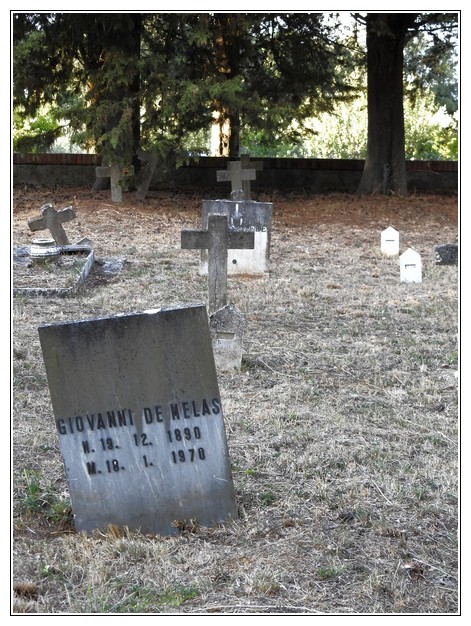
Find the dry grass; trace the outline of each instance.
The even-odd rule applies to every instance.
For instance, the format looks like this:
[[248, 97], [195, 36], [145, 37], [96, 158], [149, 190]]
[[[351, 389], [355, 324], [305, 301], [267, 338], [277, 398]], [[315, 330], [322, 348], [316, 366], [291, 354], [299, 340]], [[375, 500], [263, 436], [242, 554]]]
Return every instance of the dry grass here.
[[[180, 250], [180, 229], [199, 225], [202, 196], [155, 193], [141, 205], [126, 195], [123, 207], [112, 205], [106, 192], [60, 190], [15, 190], [13, 244], [26, 246], [32, 237], [26, 225], [44, 203], [54, 201], [59, 209], [72, 201], [80, 218], [66, 225], [70, 241], [91, 237], [96, 257], [119, 256], [127, 259], [122, 273], [111, 281], [94, 271], [79, 293], [67, 298], [14, 297], [13, 464], [14, 518], [12, 611], [16, 613], [313, 614], [453, 614], [459, 612], [458, 577], [458, 415], [457, 268], [434, 265], [434, 245], [454, 241], [457, 234], [457, 199], [448, 197], [374, 198], [359, 199], [351, 196], [258, 197], [275, 203], [270, 277], [264, 278], [229, 277], [229, 298], [246, 316], [245, 356], [242, 371], [218, 374], [240, 518], [217, 529], [187, 525], [174, 537], [143, 536], [125, 529], [112, 528], [88, 536], [76, 533], [70, 523], [67, 487], [56, 435], [37, 330], [40, 324], [205, 301], [206, 279], [198, 275], [198, 252]], [[379, 250], [380, 231], [390, 224], [401, 232], [401, 252], [411, 245], [423, 256], [423, 283], [400, 284], [398, 260], [382, 256]]]

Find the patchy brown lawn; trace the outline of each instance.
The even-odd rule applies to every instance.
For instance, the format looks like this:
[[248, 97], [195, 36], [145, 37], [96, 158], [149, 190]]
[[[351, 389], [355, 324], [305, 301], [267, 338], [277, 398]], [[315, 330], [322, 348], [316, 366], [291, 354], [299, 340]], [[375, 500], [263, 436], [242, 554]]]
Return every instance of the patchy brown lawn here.
[[[55, 430], [37, 328], [41, 324], [206, 301], [206, 279], [198, 275], [199, 253], [180, 249], [180, 229], [200, 226], [202, 194], [154, 192], [142, 204], [126, 193], [122, 205], [112, 205], [108, 193], [74, 189], [18, 189], [14, 191], [13, 245], [27, 246], [35, 236], [26, 225], [46, 201], [60, 209], [72, 203], [79, 217], [64, 226], [72, 243], [86, 236], [93, 241], [97, 262], [84, 287], [71, 297], [13, 297], [13, 574], [12, 609], [15, 613], [226, 614], [304, 613], [347, 614], [452, 614], [459, 611], [458, 578], [458, 326], [458, 268], [434, 265], [434, 245], [456, 241], [458, 230], [457, 197], [419, 195], [408, 198], [363, 198], [337, 194], [318, 196], [262, 194], [254, 199], [273, 202], [273, 226], [270, 276], [263, 278], [229, 277], [229, 299], [246, 318], [245, 354], [241, 371], [218, 373], [240, 518], [218, 528], [185, 527], [178, 536], [166, 538], [113, 529], [88, 536], [76, 533], [70, 521], [67, 486]], [[398, 259], [385, 257], [379, 251], [380, 231], [390, 225], [399, 230], [401, 252], [412, 246], [423, 258], [423, 283], [400, 284]], [[108, 256], [125, 259], [122, 272], [110, 280], [100, 272], [100, 261]], [[28, 282], [28, 273], [14, 265], [14, 279]]]

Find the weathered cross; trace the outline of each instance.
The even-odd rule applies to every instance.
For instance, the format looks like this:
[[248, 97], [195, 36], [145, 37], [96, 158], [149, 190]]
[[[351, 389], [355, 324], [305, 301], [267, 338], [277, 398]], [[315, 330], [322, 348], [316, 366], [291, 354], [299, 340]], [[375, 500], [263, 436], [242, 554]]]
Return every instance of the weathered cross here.
[[[250, 160], [250, 155], [246, 153], [240, 156], [240, 161], [242, 170], [246, 170], [250, 169], [261, 170], [263, 169], [263, 163], [259, 161], [255, 162]], [[255, 180], [255, 175], [253, 179], [242, 180], [243, 200], [251, 200], [251, 195], [250, 180]]]
[[158, 162], [158, 153], [155, 151], [148, 153], [141, 151], [139, 154], [139, 159], [143, 164], [140, 174], [140, 182], [136, 194], [136, 198], [139, 200], [144, 200], [147, 193]]
[[256, 173], [254, 169], [242, 169], [241, 162], [239, 161], [232, 161], [228, 163], [228, 170], [217, 170], [217, 181], [220, 182], [231, 181], [231, 192], [235, 193], [243, 189], [243, 181], [255, 180], [256, 176]]
[[70, 206], [58, 211], [55, 210], [52, 204], [48, 204], [41, 206], [41, 217], [39, 217], [28, 220], [29, 228], [33, 231], [48, 229], [57, 245], [68, 245], [69, 241], [62, 224], [74, 219], [76, 216], [75, 210]]
[[113, 164], [108, 167], [103, 166], [97, 167], [95, 173], [97, 178], [103, 178], [110, 177], [111, 195], [112, 202], [122, 202], [122, 195], [121, 178], [134, 175], [134, 167], [124, 168], [114, 164]]
[[254, 231], [229, 230], [227, 215], [213, 214], [208, 216], [208, 230], [182, 230], [181, 235], [181, 249], [208, 249], [208, 305], [210, 314], [227, 305], [227, 249], [254, 249]]

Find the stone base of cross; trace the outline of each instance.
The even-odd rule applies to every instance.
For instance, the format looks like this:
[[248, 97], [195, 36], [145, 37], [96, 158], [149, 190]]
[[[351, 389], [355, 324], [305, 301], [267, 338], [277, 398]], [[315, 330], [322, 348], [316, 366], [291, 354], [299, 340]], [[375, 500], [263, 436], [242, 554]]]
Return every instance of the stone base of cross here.
[[208, 249], [208, 306], [210, 314], [225, 306], [227, 302], [227, 249], [254, 249], [254, 231], [233, 230], [229, 228], [227, 215], [214, 214], [208, 216], [208, 230], [182, 230], [181, 235], [181, 249]]
[[112, 201], [118, 203], [122, 202], [122, 189], [121, 182], [123, 178], [135, 175], [134, 174], [134, 167], [123, 167], [115, 164], [108, 167], [97, 167], [95, 173], [97, 178], [110, 178], [111, 196]]
[[31, 231], [49, 230], [56, 244], [61, 245], [69, 245], [69, 240], [62, 224], [76, 218], [76, 212], [72, 206], [67, 207], [59, 211], [55, 210], [52, 204], [46, 204], [41, 207], [41, 216], [28, 220], [28, 225]]

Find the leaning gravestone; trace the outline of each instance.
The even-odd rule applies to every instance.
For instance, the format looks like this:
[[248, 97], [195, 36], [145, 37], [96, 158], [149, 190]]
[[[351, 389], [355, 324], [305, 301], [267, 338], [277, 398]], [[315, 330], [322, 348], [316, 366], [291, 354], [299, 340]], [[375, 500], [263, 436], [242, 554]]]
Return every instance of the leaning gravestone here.
[[418, 283], [422, 282], [422, 268], [421, 257], [417, 252], [410, 248], [408, 248], [400, 257], [400, 278], [401, 282], [414, 283]]
[[[234, 230], [249, 230], [254, 232], [254, 247], [250, 249], [228, 249], [227, 270], [229, 275], [245, 274], [254, 275], [266, 274], [269, 270], [270, 248], [272, 224], [272, 203], [249, 201], [223, 200], [203, 200], [202, 211], [202, 219], [203, 227], [207, 226], [209, 216], [215, 214], [225, 214], [228, 218], [229, 227]], [[208, 254], [206, 250], [202, 250], [200, 264], [200, 274], [205, 275], [208, 270]]]
[[206, 526], [236, 518], [237, 513], [225, 432], [224, 421], [205, 305], [183, 307], [41, 326], [39, 332], [59, 440], [66, 470], [76, 529], [88, 532], [112, 524], [151, 533], [170, 535], [177, 532], [178, 522], [191, 520]]
[[52, 204], [46, 204], [41, 207], [41, 216], [28, 220], [28, 225], [31, 231], [49, 230], [54, 241], [57, 245], [69, 245], [69, 240], [62, 224], [72, 220], [76, 218], [76, 212], [72, 206], [65, 207], [64, 209], [57, 211]]

